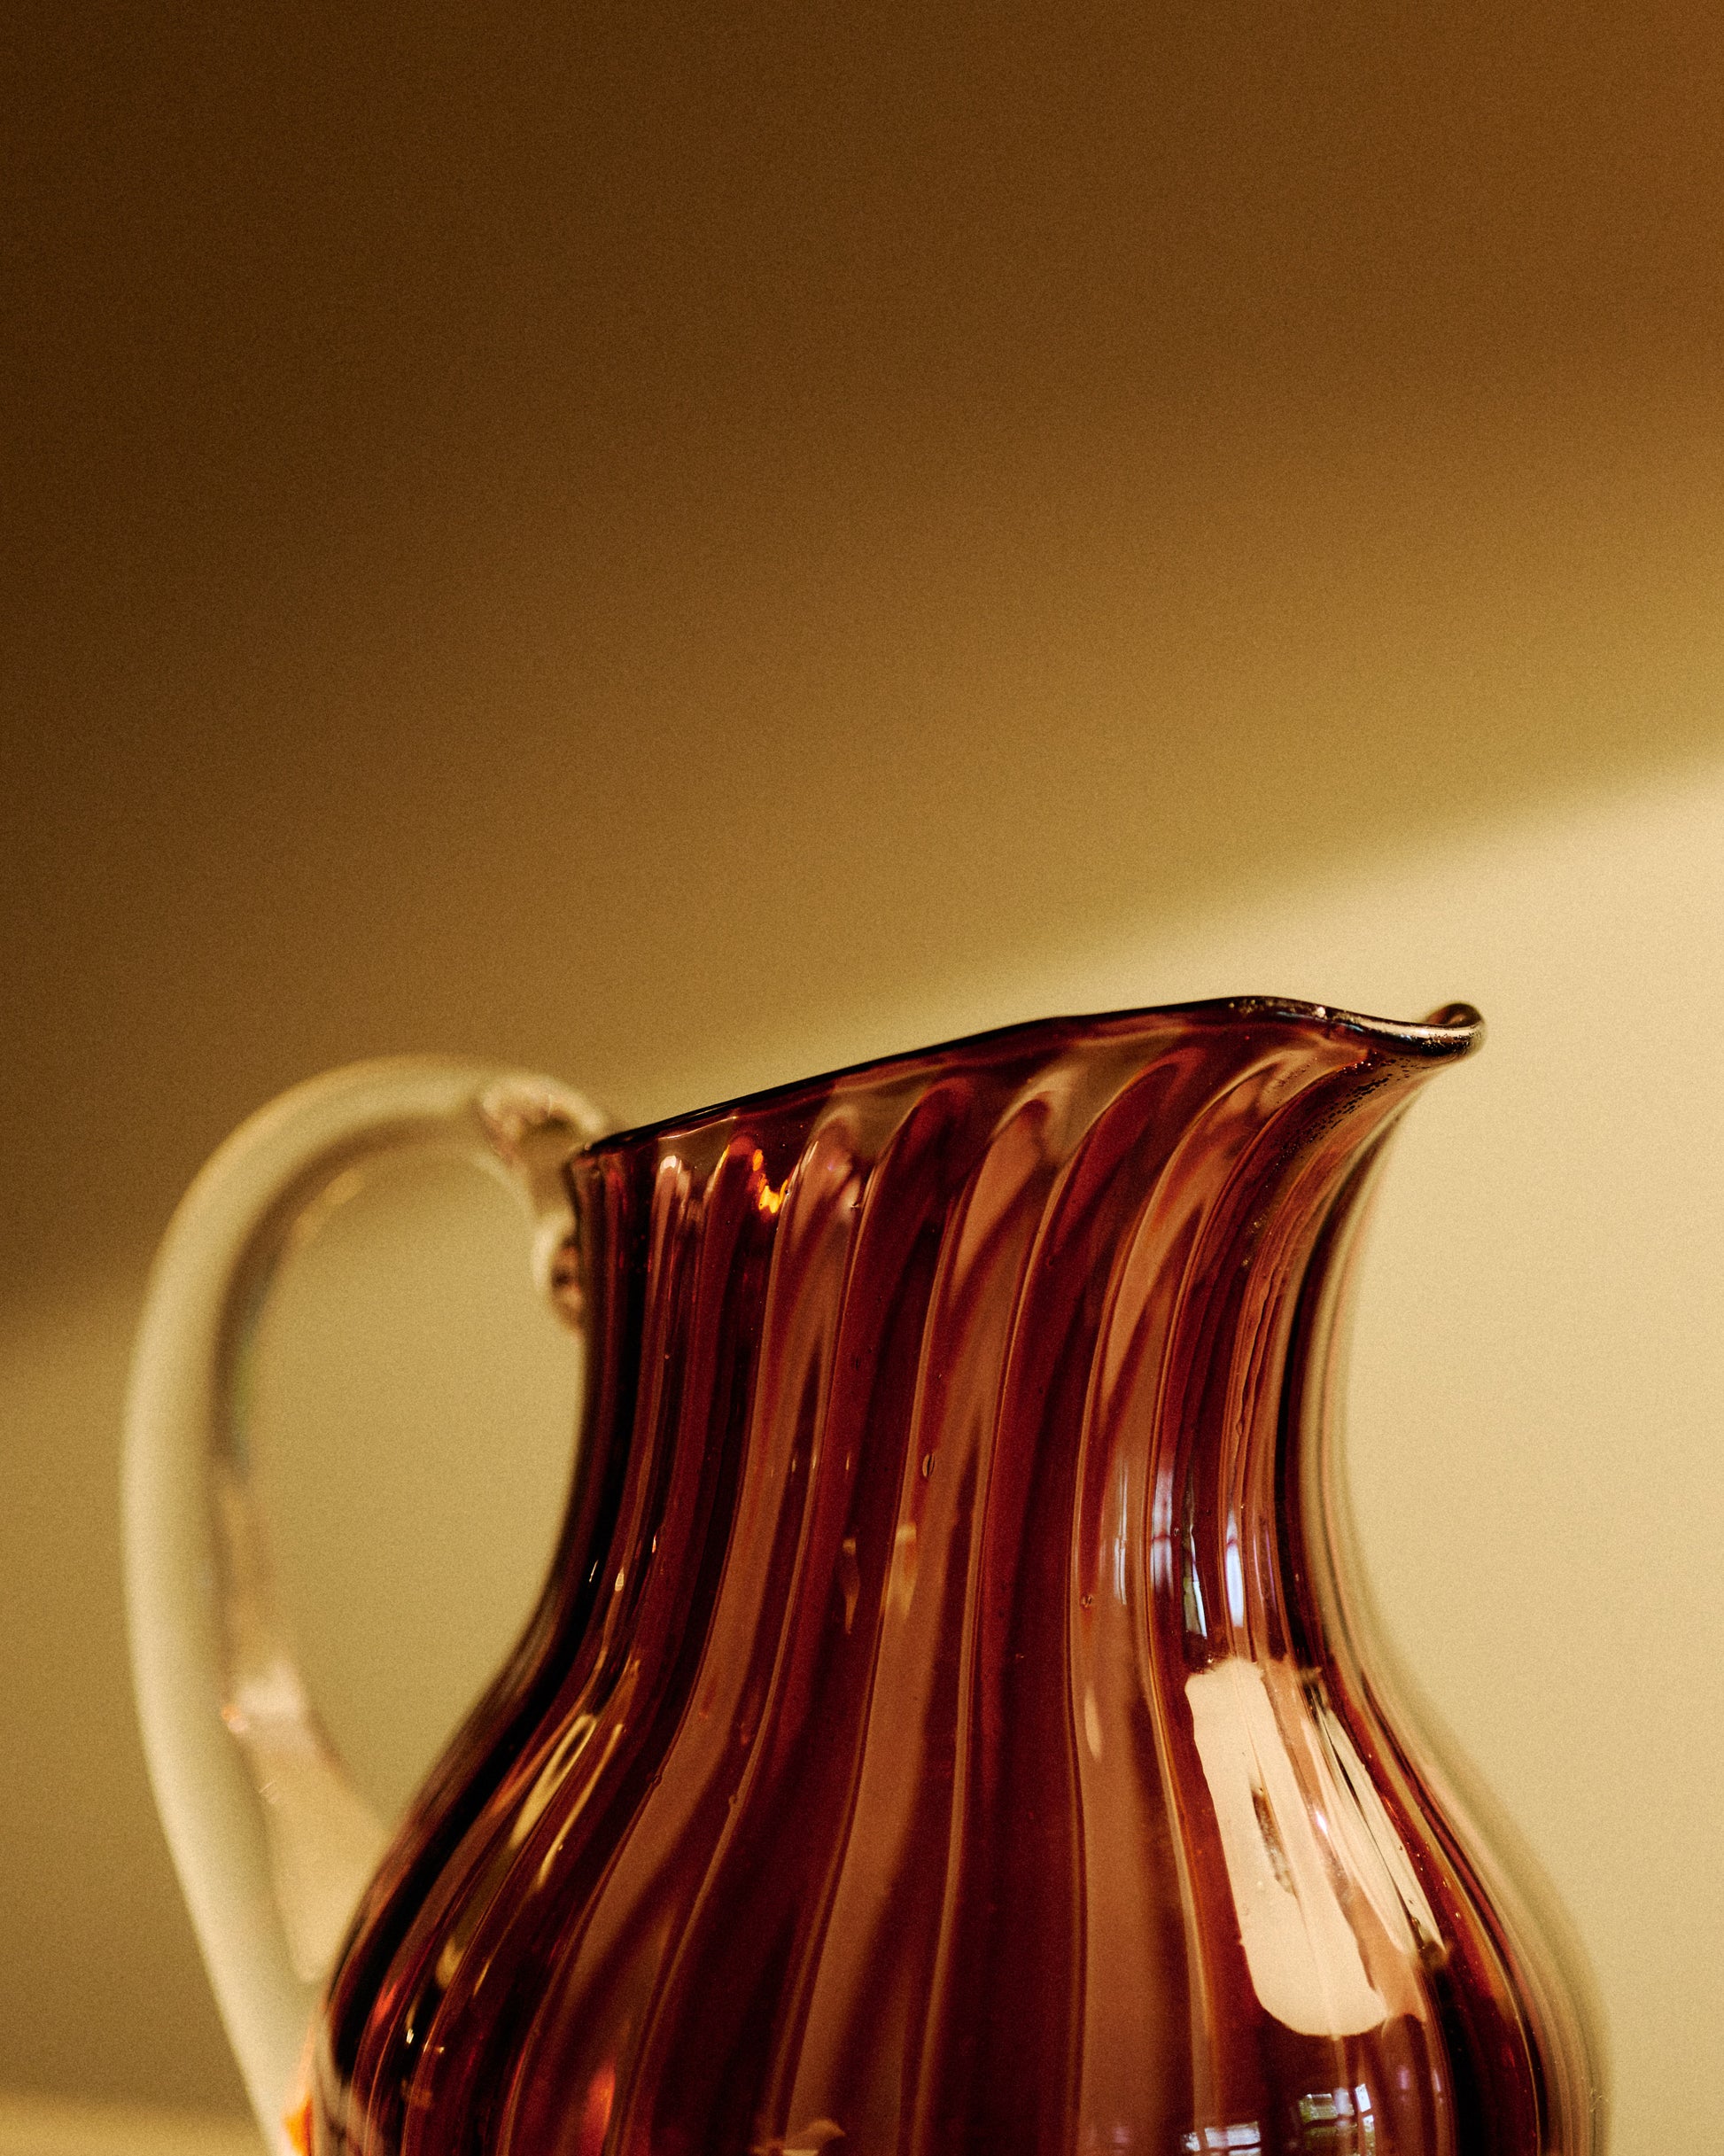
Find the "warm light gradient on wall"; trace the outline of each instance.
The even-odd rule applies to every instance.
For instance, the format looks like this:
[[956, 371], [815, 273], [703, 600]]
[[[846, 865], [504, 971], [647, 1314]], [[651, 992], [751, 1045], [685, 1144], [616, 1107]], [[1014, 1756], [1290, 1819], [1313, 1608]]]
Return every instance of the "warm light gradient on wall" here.
[[[1677, 1012], [1711, 1008], [1724, 909], [1724, 434], [1719, 404], [1721, 19], [1698, 5], [1389, 12], [1339, 7], [602, 10], [369, 16], [324, 5], [213, 17], [28, 4], [16, 31], [4, 577], [12, 604], [0, 779], [3, 1447], [4, 1883], [17, 1919], [0, 2002], [0, 2083], [233, 2105], [237, 2092], [165, 1865], [128, 1716], [112, 1496], [120, 1374], [144, 1265], [176, 1193], [216, 1140], [268, 1094], [322, 1065], [404, 1047], [466, 1048], [557, 1071], [634, 1117], [1057, 1000], [1277, 989], [1414, 1010], [1464, 993], [1497, 1023], [1472, 1123], [1408, 1179], [1428, 1209], [1464, 1160], [1538, 1164], [1453, 1269], [1400, 1255], [1368, 1363], [1378, 1405], [1472, 1358], [1448, 1419], [1397, 1412], [1362, 1453], [1402, 1635], [1578, 1903], [1619, 1863], [1582, 1917], [1614, 1965], [1627, 2156], [1658, 2150], [1652, 2091], [1698, 2105], [1717, 1872], [1697, 1825], [1718, 1767], [1720, 1608], [1697, 1552], [1717, 1518], [1714, 1170], [1706, 1062]], [[403, 1576], [352, 1623], [353, 1701], [393, 1594], [447, 1627], [448, 1691], [419, 1685], [371, 1763], [392, 1787], [509, 1626], [558, 1478], [555, 1376], [523, 1467], [471, 1546], [476, 1602], [465, 1617]], [[1442, 1582], [1477, 1567], [1529, 1631], [1556, 1625], [1539, 1696], [1502, 1692], [1485, 1625]], [[1643, 1662], [1606, 1649], [1611, 1739], [1566, 1647], [1595, 1590], [1615, 1627], [1646, 1626]], [[1478, 1555], [1409, 1537], [1481, 1476], [1501, 1510]], [[1647, 1764], [1629, 1819], [1597, 1794], [1615, 1744]], [[1681, 1981], [1625, 1914], [1642, 1872]], [[1620, 1497], [1635, 1446], [1670, 1501]], [[355, 1447], [327, 1400], [307, 1457]], [[1691, 1208], [1667, 1231], [1635, 1192]], [[317, 1507], [284, 1491], [290, 1540]]]

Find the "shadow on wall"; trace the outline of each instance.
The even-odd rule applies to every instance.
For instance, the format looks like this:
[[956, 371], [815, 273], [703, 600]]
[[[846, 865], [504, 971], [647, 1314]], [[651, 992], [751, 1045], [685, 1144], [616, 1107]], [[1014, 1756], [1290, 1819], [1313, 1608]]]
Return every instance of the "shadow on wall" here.
[[796, 468], [718, 459], [646, 471], [639, 497], [557, 519], [528, 505], [520, 527], [395, 532], [396, 584], [341, 549], [287, 564], [267, 608], [223, 588], [198, 622], [151, 623], [147, 665], [125, 627], [83, 654], [44, 705], [44, 742], [9, 794], [5, 871], [25, 891], [6, 960], [15, 1027], [0, 1078], [7, 1128], [5, 1295], [145, 1251], [196, 1163], [256, 1102], [314, 1069], [375, 1052], [440, 1046], [571, 1071], [632, 1117], [796, 1070], [806, 1030], [838, 1027], [874, 1048], [866, 1017], [928, 985], [1056, 952], [1122, 919], [1165, 923], [1539, 801], [1679, 765], [1720, 741], [1719, 472], [1709, 416], [1533, 400], [1467, 416], [1182, 415], [1110, 439], [1037, 442], [991, 464]]

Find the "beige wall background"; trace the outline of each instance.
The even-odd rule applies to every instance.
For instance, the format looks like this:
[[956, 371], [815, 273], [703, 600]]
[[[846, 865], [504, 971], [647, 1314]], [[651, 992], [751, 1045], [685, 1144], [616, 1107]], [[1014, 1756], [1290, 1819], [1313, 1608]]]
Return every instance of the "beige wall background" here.
[[[1709, 2145], [1724, 2022], [1715, 1794], [1724, 1752], [1716, 1015], [1724, 986], [1724, 421], [1720, 404], [1722, 21], [1703, 8], [1386, 11], [1340, 6], [615, 12], [25, 10], [10, 161], [4, 722], [0, 774], [0, 2087], [232, 2111], [240, 2100], [151, 1815], [128, 1707], [118, 1589], [117, 1409], [144, 1265], [179, 1188], [229, 1127], [284, 1084], [352, 1056], [430, 1045], [554, 1069], [634, 1119], [956, 1030], [1053, 1009], [1263, 988], [1409, 1016], [1456, 994], [1486, 1008], [1492, 1046], [1422, 1101], [1400, 1142], [1368, 1265], [1354, 1374], [1355, 1467], [1369, 1562], [1402, 1649], [1543, 1857], [1582, 1930], [1612, 2018], [1622, 2156]], [[420, 1179], [360, 1197], [303, 1258], [275, 1317], [268, 1470], [304, 1654], [361, 1777], [395, 1802], [519, 1621], [553, 1528], [578, 1373], [525, 1295], [514, 1224], [478, 1187]]]

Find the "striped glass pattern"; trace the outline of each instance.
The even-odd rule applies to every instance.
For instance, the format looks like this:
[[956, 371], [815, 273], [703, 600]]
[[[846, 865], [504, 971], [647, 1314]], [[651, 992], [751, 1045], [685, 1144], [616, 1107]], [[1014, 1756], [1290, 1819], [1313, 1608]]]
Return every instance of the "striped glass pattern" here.
[[320, 2156], [1592, 2156], [1602, 2146], [1598, 2056], [1557, 1917], [1471, 1788], [1396, 1704], [1354, 1565], [1334, 1455], [1339, 1336], [1355, 1231], [1384, 1139], [1425, 1077], [1473, 1047], [1481, 1028], [1464, 1006], [1409, 1026], [1262, 999], [1013, 1027], [598, 1141], [570, 1162], [590, 1374], [578, 1473], [559, 1556], [531, 1627], [406, 1820], [332, 1979], [315, 2048], [312, 2138]]

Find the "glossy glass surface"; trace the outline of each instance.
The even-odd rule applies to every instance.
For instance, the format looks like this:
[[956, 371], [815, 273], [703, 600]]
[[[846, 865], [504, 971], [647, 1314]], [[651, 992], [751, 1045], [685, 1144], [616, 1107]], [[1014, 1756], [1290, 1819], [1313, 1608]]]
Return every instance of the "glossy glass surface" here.
[[1386, 1693], [1349, 1571], [1331, 1452], [1337, 1319], [1357, 1205], [1385, 1135], [1422, 1078], [1479, 1038], [1468, 1010], [1408, 1028], [1277, 1002], [1244, 1001], [1016, 1028], [591, 1144], [571, 1163], [591, 1370], [579, 1477], [559, 1561], [528, 1634], [400, 1831], [332, 1980], [315, 2054], [311, 2133], [320, 2155], [723, 2156], [747, 2152], [1302, 2156], [1588, 2156], [1598, 2148], [1596, 2059], [1557, 1957]]

